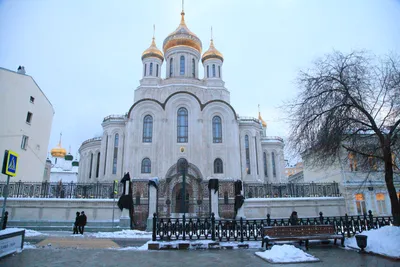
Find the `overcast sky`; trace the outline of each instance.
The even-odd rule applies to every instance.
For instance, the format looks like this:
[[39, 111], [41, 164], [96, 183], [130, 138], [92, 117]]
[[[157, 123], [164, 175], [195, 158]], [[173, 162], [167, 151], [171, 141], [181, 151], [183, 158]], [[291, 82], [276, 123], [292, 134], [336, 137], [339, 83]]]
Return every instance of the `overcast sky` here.
[[[101, 122], [104, 117], [111, 114], [125, 114], [133, 103], [133, 94], [142, 76], [141, 54], [150, 45], [155, 23], [157, 46], [161, 49], [164, 38], [176, 28], [180, 22], [181, 0], [122, 1], [78, 0], [0, 0], [0, 67], [16, 70], [19, 65], [24, 65], [27, 73], [33, 77], [47, 96], [55, 109], [49, 148], [55, 147], [62, 131], [63, 147], [75, 154], [83, 141], [102, 134]], [[294, 81], [299, 70], [308, 68], [315, 59], [335, 50], [346, 52], [356, 49], [366, 49], [378, 55], [400, 51], [400, 1], [390, 0], [328, 1], [262, 0], [255, 1], [233, 0], [185, 0], [186, 24], [203, 41], [203, 52], [209, 48], [210, 29], [212, 25], [215, 45], [224, 55], [223, 73], [227, 88], [231, 93], [231, 104], [239, 115], [257, 117], [259, 103], [263, 118], [268, 124], [267, 134], [287, 137], [288, 127], [283, 120], [284, 115], [278, 107], [285, 101], [295, 96], [297, 91]], [[165, 65], [161, 73], [165, 78]]]

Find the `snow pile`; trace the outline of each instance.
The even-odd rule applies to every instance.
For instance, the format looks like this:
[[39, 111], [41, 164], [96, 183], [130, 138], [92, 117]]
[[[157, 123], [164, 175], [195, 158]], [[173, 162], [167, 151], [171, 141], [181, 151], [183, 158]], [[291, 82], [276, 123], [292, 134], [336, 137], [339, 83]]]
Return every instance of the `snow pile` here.
[[0, 231], [0, 235], [5, 234], [13, 233], [16, 232], [20, 231], [25, 230], [25, 237], [30, 237], [42, 235], [48, 235], [43, 233], [28, 229], [20, 228], [7, 228], [5, 229]]
[[[365, 235], [368, 236], [367, 241], [367, 246], [365, 249], [365, 251], [383, 255], [396, 258], [400, 258], [400, 227], [394, 226], [384, 226], [384, 227], [377, 229], [362, 232], [361, 235]], [[360, 248], [357, 246], [356, 237], [351, 237], [353, 238], [346, 239], [345, 242], [346, 247], [358, 249]]]
[[28, 242], [24, 242], [23, 249], [23, 250], [28, 249], [36, 249], [36, 246], [33, 245]]
[[152, 237], [152, 233], [150, 232], [141, 231], [137, 230], [123, 230], [121, 231], [111, 232], [107, 232], [89, 233], [91, 234], [88, 233], [89, 236], [92, 236], [98, 238], [135, 238], [139, 239], [140, 238], [147, 239], [151, 239]]
[[34, 230], [29, 229], [25, 229], [25, 237], [30, 237], [42, 235], [48, 235]]
[[116, 248], [116, 250], [136, 250], [141, 251], [148, 250], [148, 243], [152, 241], [149, 241], [147, 242], [143, 245], [139, 247], [130, 247]]
[[269, 250], [262, 252], [255, 252], [255, 254], [261, 258], [273, 263], [279, 263], [302, 262], [310, 262], [319, 261], [319, 259], [297, 248], [292, 245], [288, 245], [284, 244], [285, 245], [275, 245]]

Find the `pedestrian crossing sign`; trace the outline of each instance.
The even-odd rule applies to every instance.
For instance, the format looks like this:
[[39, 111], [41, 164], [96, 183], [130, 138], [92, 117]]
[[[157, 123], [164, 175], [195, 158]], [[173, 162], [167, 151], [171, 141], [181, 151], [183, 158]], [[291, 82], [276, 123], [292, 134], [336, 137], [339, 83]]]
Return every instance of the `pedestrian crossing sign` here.
[[3, 164], [2, 173], [6, 175], [12, 176], [16, 176], [18, 164], [18, 154], [15, 152], [9, 150], [5, 150]]

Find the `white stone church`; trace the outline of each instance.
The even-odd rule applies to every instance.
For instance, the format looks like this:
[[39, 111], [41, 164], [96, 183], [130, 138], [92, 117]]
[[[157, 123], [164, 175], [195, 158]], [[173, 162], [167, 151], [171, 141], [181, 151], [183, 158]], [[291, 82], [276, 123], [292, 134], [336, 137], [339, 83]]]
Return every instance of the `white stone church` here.
[[[79, 149], [80, 159], [78, 182], [105, 182], [120, 179], [128, 171], [133, 180], [145, 181], [153, 177], [159, 177], [161, 186], [160, 198], [165, 199], [168, 206], [164, 207], [165, 212], [179, 212], [178, 201], [183, 179], [177, 170], [177, 160], [186, 160], [189, 166], [186, 182], [187, 186], [187, 198], [194, 203], [201, 204], [206, 191], [206, 182], [211, 178], [218, 178], [220, 183], [237, 180], [241, 180], [246, 183], [286, 182], [285, 178], [284, 143], [282, 138], [267, 136], [267, 126], [259, 113], [259, 118], [239, 117], [234, 108], [230, 103], [230, 93], [224, 85], [223, 76], [223, 55], [215, 48], [212, 38], [208, 50], [202, 54], [202, 41], [187, 28], [185, 21], [185, 14], [182, 10], [180, 23], [177, 29], [166, 37], [162, 46], [163, 52], [158, 49], [154, 37], [149, 48], [142, 53], [143, 77], [134, 93], [134, 102], [126, 115], [105, 117], [102, 124], [103, 136], [84, 141]], [[147, 196], [147, 188], [135, 189], [136, 199]], [[233, 197], [231, 186], [227, 186], [221, 194]], [[166, 77], [161, 77], [161, 69], [164, 63], [166, 70]], [[204, 69], [204, 77], [199, 77], [199, 68], [201, 64]]]

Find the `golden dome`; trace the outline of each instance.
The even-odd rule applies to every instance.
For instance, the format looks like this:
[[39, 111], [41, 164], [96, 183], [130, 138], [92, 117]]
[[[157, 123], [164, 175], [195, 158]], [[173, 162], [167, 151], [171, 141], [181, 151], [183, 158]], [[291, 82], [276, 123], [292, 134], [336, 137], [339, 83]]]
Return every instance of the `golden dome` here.
[[258, 118], [261, 122], [262, 125], [265, 129], [267, 127], [267, 123], [262, 119], [260, 111], [259, 114]]
[[62, 134], [60, 134], [60, 140], [56, 148], [51, 149], [51, 151], [50, 152], [53, 157], [62, 158], [64, 158], [67, 153], [67, 151], [63, 148], [61, 146], [61, 138]]
[[179, 46], [187, 46], [192, 48], [196, 50], [200, 53], [202, 52], [202, 44], [200, 40], [195, 34], [190, 31], [186, 25], [184, 18], [185, 14], [183, 10], [181, 13], [181, 20], [180, 24], [176, 30], [167, 36], [163, 43], [163, 47], [164, 55], [168, 49]]
[[203, 62], [208, 59], [212, 58], [216, 58], [221, 60], [222, 61], [223, 61], [223, 57], [222, 53], [219, 52], [215, 47], [213, 41], [213, 39], [211, 39], [210, 46], [208, 50], [203, 54], [202, 58], [202, 62]]
[[142, 54], [142, 61], [145, 58], [151, 57], [155, 57], [160, 59], [162, 62], [164, 59], [162, 52], [157, 48], [157, 47], [155, 43], [155, 39], [153, 36], [152, 41], [152, 42], [149, 48], [146, 49]]

